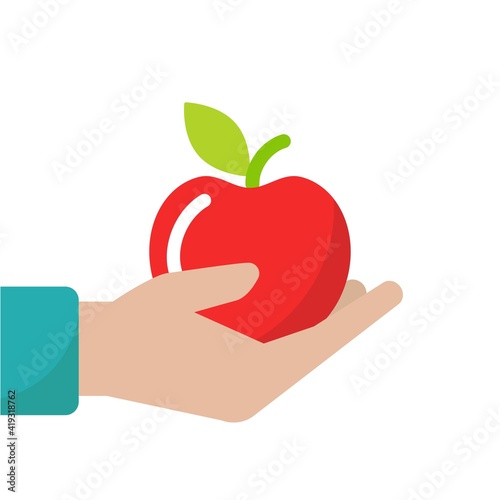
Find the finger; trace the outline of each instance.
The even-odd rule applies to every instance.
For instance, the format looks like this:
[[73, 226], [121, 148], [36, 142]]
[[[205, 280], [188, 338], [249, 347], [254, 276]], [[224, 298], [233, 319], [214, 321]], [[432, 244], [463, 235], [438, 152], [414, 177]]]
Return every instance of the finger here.
[[275, 341], [268, 344], [270, 348], [276, 351], [273, 355], [281, 357], [280, 364], [285, 364], [284, 359], [288, 360], [289, 375], [296, 380], [300, 379], [344, 346], [397, 305], [402, 299], [402, 290], [396, 283], [386, 282], [342, 308], [317, 326]]
[[343, 292], [341, 296], [332, 313], [332, 314], [336, 312], [360, 297], [366, 293], [366, 289], [362, 283], [356, 280], [351, 280], [347, 282]]
[[161, 276], [169, 279], [168, 285], [175, 294], [176, 302], [179, 306], [193, 311], [197, 311], [217, 305], [237, 300], [247, 294], [255, 283], [259, 275], [258, 267], [250, 263], [236, 264], [171, 273]]

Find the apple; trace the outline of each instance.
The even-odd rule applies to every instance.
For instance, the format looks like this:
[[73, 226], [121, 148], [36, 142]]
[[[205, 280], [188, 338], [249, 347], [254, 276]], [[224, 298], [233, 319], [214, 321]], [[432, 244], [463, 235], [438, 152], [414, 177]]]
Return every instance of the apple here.
[[169, 272], [166, 255], [172, 229], [186, 206], [202, 194], [210, 196], [210, 205], [199, 213], [189, 225], [183, 237], [180, 254], [182, 270], [186, 270], [252, 261], [259, 269], [259, 278], [248, 294], [238, 300], [197, 312], [202, 315], [261, 342], [267, 342], [313, 326], [325, 319], [335, 307], [345, 286], [350, 262], [350, 239], [345, 219], [339, 207], [330, 194], [316, 183], [301, 177], [288, 177], [260, 186], [260, 179], [262, 171], [268, 160], [277, 152], [289, 146], [291, 140], [285, 134], [275, 137], [261, 147], [250, 161], [245, 139], [236, 124], [228, 117], [215, 109], [197, 104], [185, 103], [186, 128], [191, 144], [202, 159], [214, 167], [227, 172], [245, 177], [245, 188], [214, 177], [199, 177], [185, 183], [172, 192], [160, 208], [153, 225], [150, 243], [150, 259], [152, 275], [157, 276]]

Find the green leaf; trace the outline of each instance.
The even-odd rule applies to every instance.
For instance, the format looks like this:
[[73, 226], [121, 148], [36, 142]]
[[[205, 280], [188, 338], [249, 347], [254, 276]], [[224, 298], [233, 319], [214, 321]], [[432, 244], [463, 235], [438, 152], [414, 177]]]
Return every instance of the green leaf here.
[[226, 115], [215, 109], [203, 105], [191, 103], [185, 103], [184, 112], [186, 129], [191, 144], [198, 155], [211, 166], [228, 173], [245, 176], [250, 162], [247, 143], [241, 131], [234, 121]]

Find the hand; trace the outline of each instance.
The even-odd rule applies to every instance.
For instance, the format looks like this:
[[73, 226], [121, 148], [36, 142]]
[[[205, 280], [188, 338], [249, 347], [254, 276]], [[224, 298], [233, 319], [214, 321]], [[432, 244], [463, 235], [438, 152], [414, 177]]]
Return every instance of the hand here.
[[[80, 322], [80, 395], [105, 395], [229, 421], [241, 421], [251, 417], [340, 349], [399, 303], [403, 292], [397, 284], [388, 281], [367, 294], [363, 285], [356, 281], [349, 281], [337, 306], [328, 318], [314, 327], [265, 344], [242, 335], [197, 314], [200, 310], [239, 299], [251, 289], [258, 276], [258, 269], [252, 264], [238, 264], [162, 275], [147, 282], [111, 303], [100, 303], [101, 310], [91, 322]], [[81, 302], [81, 310], [89, 305]]]

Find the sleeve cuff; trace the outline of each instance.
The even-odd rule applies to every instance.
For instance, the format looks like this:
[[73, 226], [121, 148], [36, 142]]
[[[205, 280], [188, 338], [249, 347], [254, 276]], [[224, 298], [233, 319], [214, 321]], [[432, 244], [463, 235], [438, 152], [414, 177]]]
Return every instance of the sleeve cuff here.
[[7, 414], [9, 396], [15, 390], [15, 414], [20, 415], [66, 415], [74, 412], [78, 405], [79, 386], [78, 381], [78, 337], [79, 301], [75, 291], [66, 287], [0, 287], [0, 368], [1, 414]]

